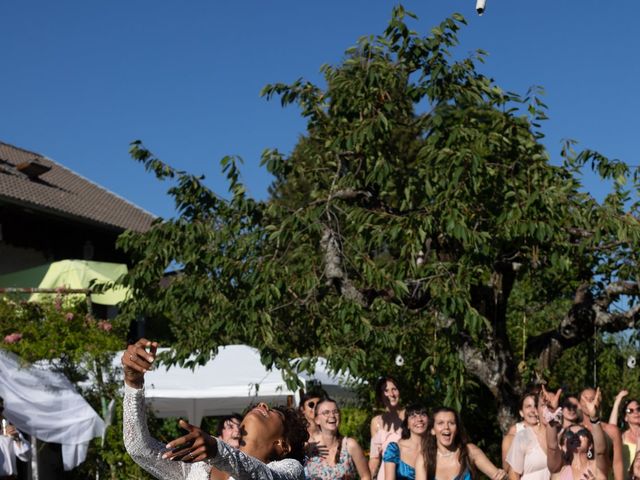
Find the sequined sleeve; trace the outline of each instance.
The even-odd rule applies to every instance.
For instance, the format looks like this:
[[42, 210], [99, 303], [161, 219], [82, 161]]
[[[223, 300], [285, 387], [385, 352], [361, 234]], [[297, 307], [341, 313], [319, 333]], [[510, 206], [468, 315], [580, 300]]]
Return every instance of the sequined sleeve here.
[[291, 459], [285, 459], [265, 464], [257, 459], [251, 457], [219, 440], [217, 440], [217, 446], [218, 454], [214, 457], [206, 460], [205, 462], [220, 470], [228, 473], [238, 480], [304, 480], [304, 472], [301, 464], [297, 460]]
[[166, 450], [164, 444], [151, 437], [147, 425], [144, 396], [144, 389], [135, 389], [125, 384], [123, 407], [123, 433], [125, 448], [134, 461], [145, 470], [157, 478], [163, 480], [209, 480], [210, 467], [204, 462], [189, 464], [162, 459], [162, 455]]

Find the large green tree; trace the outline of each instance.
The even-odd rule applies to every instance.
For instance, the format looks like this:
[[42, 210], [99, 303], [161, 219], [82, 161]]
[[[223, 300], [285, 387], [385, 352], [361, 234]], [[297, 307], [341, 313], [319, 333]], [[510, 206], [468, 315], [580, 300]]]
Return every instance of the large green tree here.
[[[229, 157], [221, 160], [231, 188], [226, 199], [210, 191], [202, 178], [176, 170], [152, 155], [139, 141], [132, 144], [132, 155], [160, 179], [169, 180], [179, 216], [157, 222], [147, 234], [127, 233], [118, 242], [137, 263], [127, 280], [136, 293], [123, 310], [130, 317], [164, 317], [171, 327], [178, 362], [203, 362], [225, 343], [244, 342], [259, 348], [264, 362], [295, 370], [309, 368], [318, 355], [328, 358], [330, 366], [368, 380], [392, 371], [415, 396], [456, 404], [476, 385], [492, 394], [503, 429], [513, 418], [515, 398], [535, 372], [544, 374], [566, 349], [581, 344], [596, 332], [616, 332], [636, 326], [638, 315], [638, 248], [639, 234], [636, 172], [593, 151], [574, 152], [570, 142], [553, 162], [541, 141], [545, 107], [534, 88], [525, 95], [505, 92], [476, 69], [484, 54], [480, 51], [459, 59], [451, 53], [464, 18], [455, 14], [423, 37], [409, 29], [411, 15], [398, 6], [383, 34], [362, 38], [338, 66], [323, 66], [324, 86], [303, 81], [265, 86], [265, 97], [279, 97], [283, 105], [296, 104], [307, 121], [307, 131], [290, 155], [266, 149], [262, 162], [274, 178], [267, 201], [249, 198], [239, 177], [238, 158]], [[611, 185], [611, 193], [600, 203], [583, 189], [580, 181], [583, 168], [591, 168]], [[520, 329], [533, 306], [547, 316]], [[159, 282], [168, 268], [178, 271], [169, 281]], [[305, 358], [292, 366], [290, 358]]]

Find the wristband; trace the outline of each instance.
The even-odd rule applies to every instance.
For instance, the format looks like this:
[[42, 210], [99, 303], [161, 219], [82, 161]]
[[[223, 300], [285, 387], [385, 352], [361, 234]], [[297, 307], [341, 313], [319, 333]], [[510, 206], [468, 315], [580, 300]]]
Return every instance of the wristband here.
[[589, 417], [590, 421], [592, 424], [596, 424], [600, 423], [600, 417]]

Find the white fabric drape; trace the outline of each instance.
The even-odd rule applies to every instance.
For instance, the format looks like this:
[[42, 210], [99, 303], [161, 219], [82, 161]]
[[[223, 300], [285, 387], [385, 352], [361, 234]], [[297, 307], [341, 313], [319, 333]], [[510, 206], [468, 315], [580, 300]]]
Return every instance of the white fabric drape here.
[[20, 430], [47, 442], [62, 444], [64, 470], [70, 470], [85, 461], [88, 445], [91, 439], [102, 436], [106, 426], [102, 419], [78, 393], [70, 382], [64, 375], [53, 372], [41, 366], [22, 367], [18, 356], [0, 349], [0, 396], [4, 399], [5, 407], [4, 416]]

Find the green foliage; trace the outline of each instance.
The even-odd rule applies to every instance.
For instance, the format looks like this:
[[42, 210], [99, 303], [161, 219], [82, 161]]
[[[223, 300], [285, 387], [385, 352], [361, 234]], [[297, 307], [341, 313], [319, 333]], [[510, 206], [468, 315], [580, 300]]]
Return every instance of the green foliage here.
[[0, 297], [0, 334], [5, 339], [2, 348], [16, 354], [26, 363], [47, 360], [50, 366], [64, 375], [72, 382], [83, 397], [101, 416], [105, 416], [108, 400], [116, 400], [117, 423], [108, 427], [104, 447], [101, 439], [92, 439], [86, 461], [67, 475], [71, 478], [94, 478], [97, 472], [108, 478], [147, 478], [125, 452], [122, 437], [120, 386], [121, 380], [111, 366], [114, 352], [124, 349], [127, 325], [118, 318], [110, 321], [97, 319], [88, 312], [85, 300], [58, 295], [54, 300], [35, 303], [16, 300], [11, 297]]
[[[458, 407], [511, 409], [522, 384], [549, 369], [540, 363], [552, 337], [568, 347], [589, 339], [594, 331], [593, 298], [609, 298], [598, 304], [604, 330], [619, 331], [638, 321], [635, 316], [613, 319], [608, 284], [629, 281], [628, 299], [634, 305], [638, 295], [636, 282], [640, 236], [637, 203], [630, 203], [638, 187], [637, 171], [589, 150], [577, 154], [569, 141], [555, 167], [540, 140], [546, 107], [536, 87], [523, 95], [504, 91], [475, 68], [484, 51], [455, 61], [450, 53], [466, 20], [456, 13], [424, 36], [410, 30], [406, 20], [414, 16], [398, 6], [383, 34], [361, 38], [338, 66], [323, 65], [325, 88], [302, 80], [265, 86], [264, 97], [279, 97], [283, 105], [296, 104], [307, 121], [307, 131], [289, 156], [271, 148], [264, 151], [262, 163], [274, 178], [268, 201], [251, 200], [240, 180], [237, 158], [227, 157], [221, 163], [229, 185], [229, 201], [209, 191], [202, 178], [175, 170], [158, 159], [137, 140], [130, 153], [159, 179], [173, 182], [169, 192], [175, 199], [179, 217], [157, 222], [149, 232], [123, 234], [118, 243], [137, 263], [124, 281], [135, 293], [122, 311], [129, 320], [141, 315], [167, 319], [175, 340], [173, 362], [190, 364], [206, 362], [223, 344], [244, 343], [260, 348], [263, 363], [285, 369], [292, 384], [298, 370], [310, 367], [319, 355], [328, 359], [330, 368], [373, 382], [382, 372], [399, 378], [405, 400], [425, 398], [429, 406], [444, 403]], [[579, 177], [585, 167], [613, 181], [613, 190], [601, 204], [583, 190]], [[573, 305], [578, 288], [583, 288], [582, 311]], [[581, 320], [562, 328], [558, 327], [570, 313]], [[160, 278], [172, 267], [177, 273], [161, 285]], [[298, 357], [311, 359], [295, 367], [289, 359]], [[395, 364], [399, 354], [405, 363]]]
[[369, 449], [370, 434], [369, 429], [369, 423], [370, 419], [368, 411], [361, 408], [353, 407], [341, 407], [340, 432], [343, 436], [354, 438], [365, 451]]

